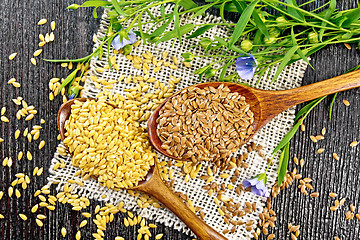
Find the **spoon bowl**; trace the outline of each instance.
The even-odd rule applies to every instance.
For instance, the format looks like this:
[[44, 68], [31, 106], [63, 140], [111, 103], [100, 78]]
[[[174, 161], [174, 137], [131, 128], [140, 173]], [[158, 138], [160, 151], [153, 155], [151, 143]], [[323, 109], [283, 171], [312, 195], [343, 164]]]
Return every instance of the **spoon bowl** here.
[[[360, 85], [360, 70], [315, 83], [297, 88], [287, 90], [277, 91], [262, 90], [235, 83], [225, 82], [210, 82], [202, 83], [190, 86], [187, 88], [196, 87], [202, 89], [206, 87], [212, 87], [216, 88], [222, 84], [233, 92], [237, 92], [246, 98], [246, 102], [250, 105], [250, 109], [254, 114], [254, 119], [253, 126], [254, 130], [247, 140], [248, 141], [267, 123], [272, 120], [275, 116], [287, 109], [298, 104], [318, 98], [327, 95], [359, 87]], [[153, 112], [149, 119], [148, 124], [149, 139], [154, 148], [165, 156], [178, 160], [182, 160], [186, 161], [190, 159], [177, 158], [171, 155], [162, 148], [162, 143], [157, 134], [157, 118], [162, 107], [172, 98], [180, 94], [185, 89], [182, 89], [163, 101]]]
[[[183, 221], [193, 232], [199, 239], [204, 240], [228, 240], [225, 237], [216, 231], [199, 218], [195, 213], [191, 211], [175, 193], [165, 184], [161, 178], [157, 165], [155, 160], [155, 163], [149, 170], [143, 181], [139, 182], [137, 185], [126, 189], [129, 190], [134, 190], [141, 191], [150, 195], [157, 199]], [[66, 131], [65, 126], [66, 120], [70, 118], [71, 112], [71, 106], [74, 102], [76, 100], [84, 102], [91, 98], [76, 98], [78, 99], [73, 99], [66, 102], [60, 107], [57, 117], [58, 124], [58, 128], [60, 133], [61, 139], [64, 140]], [[116, 106], [109, 104], [114, 107]], [[67, 146], [65, 145], [68, 150]]]

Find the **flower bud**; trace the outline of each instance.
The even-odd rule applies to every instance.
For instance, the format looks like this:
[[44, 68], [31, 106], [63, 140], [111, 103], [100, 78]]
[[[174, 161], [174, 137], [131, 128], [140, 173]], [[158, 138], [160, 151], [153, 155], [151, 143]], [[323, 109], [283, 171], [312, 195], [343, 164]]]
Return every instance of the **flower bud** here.
[[349, 33], [343, 34], [341, 37], [342, 40], [346, 40], [350, 39], [353, 35], [351, 32]]
[[77, 86], [72, 86], [69, 91], [69, 99], [71, 99], [76, 98], [79, 93], [79, 87]]
[[283, 16], [278, 17], [276, 18], [276, 22], [279, 24], [283, 24], [288, 23], [288, 20]]
[[125, 55], [125, 56], [129, 54], [130, 54], [130, 53], [132, 50], [132, 45], [125, 45], [123, 48], [123, 52], [124, 50], [123, 55]]
[[181, 56], [184, 58], [184, 62], [190, 62], [194, 59], [194, 55], [190, 52], [185, 52], [187, 53], [183, 53]]
[[276, 37], [278, 37], [281, 33], [281, 31], [277, 28], [270, 28], [269, 31], [269, 35]]
[[276, 43], [277, 39], [275, 36], [270, 35], [269, 38], [264, 37], [264, 43], [268, 45], [271, 44]]
[[277, 27], [281, 29], [283, 29], [287, 26], [288, 20], [283, 16], [278, 17], [276, 19]]
[[206, 78], [208, 78], [212, 77], [216, 75], [217, 69], [215, 69], [209, 68], [205, 73]]
[[212, 43], [211, 39], [207, 38], [202, 38], [200, 42], [201, 47], [205, 49], [207, 49], [208, 46]]
[[249, 40], [243, 40], [241, 43], [241, 49], [246, 52], [249, 52], [253, 47], [253, 45], [251, 41]]
[[309, 42], [312, 43], [318, 43], [319, 41], [319, 37], [317, 32], [310, 32], [308, 35]]

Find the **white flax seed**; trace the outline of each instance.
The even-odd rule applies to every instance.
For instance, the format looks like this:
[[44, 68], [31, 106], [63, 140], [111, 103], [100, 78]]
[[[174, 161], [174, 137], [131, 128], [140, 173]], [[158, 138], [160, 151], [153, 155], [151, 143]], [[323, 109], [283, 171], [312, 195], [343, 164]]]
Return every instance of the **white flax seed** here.
[[54, 21], [52, 21], [51, 24], [51, 30], [54, 31], [56, 26], [56, 22]]

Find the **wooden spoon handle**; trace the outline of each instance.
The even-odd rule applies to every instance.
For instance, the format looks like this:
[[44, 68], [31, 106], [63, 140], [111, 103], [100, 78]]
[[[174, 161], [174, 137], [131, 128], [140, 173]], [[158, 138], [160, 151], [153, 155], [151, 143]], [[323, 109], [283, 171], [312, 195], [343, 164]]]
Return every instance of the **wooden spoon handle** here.
[[184, 204], [182, 200], [171, 191], [163, 182], [158, 174], [153, 174], [150, 180], [152, 182], [148, 182], [138, 189], [145, 192], [159, 200], [162, 203], [169, 209], [187, 225], [200, 240], [228, 240], [226, 238], [209, 226], [203, 221]]
[[308, 85], [297, 88], [287, 90], [279, 91], [265, 91], [259, 90], [259, 101], [264, 104], [262, 107], [265, 108], [267, 113], [272, 115], [273, 117], [292, 106], [311, 100], [327, 95], [347, 90], [354, 88], [360, 87], [360, 70], [358, 70], [326, 80], [318, 82]]

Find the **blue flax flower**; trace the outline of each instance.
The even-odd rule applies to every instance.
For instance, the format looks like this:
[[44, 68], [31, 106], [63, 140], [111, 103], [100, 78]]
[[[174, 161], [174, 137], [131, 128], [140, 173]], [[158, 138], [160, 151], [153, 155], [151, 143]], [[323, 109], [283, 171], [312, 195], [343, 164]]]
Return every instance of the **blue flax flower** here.
[[251, 192], [257, 195], [268, 198], [270, 195], [266, 186], [266, 174], [264, 173], [262, 174], [261, 174], [252, 179], [243, 181], [243, 184], [245, 188], [251, 188]]
[[112, 47], [117, 50], [124, 48], [126, 45], [130, 45], [135, 43], [137, 41], [137, 37], [135, 33], [131, 30], [130, 30], [127, 37], [122, 37], [122, 41], [120, 41], [120, 34], [115, 37], [111, 43]]
[[254, 56], [250, 54], [247, 55], [249, 56], [245, 56], [241, 54], [240, 53], [240, 58], [239, 56], [236, 60], [236, 69], [240, 77], [245, 80], [251, 80], [253, 77], [258, 64]]

